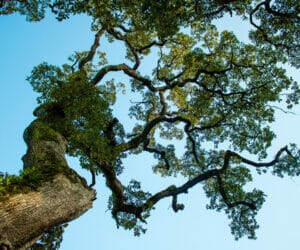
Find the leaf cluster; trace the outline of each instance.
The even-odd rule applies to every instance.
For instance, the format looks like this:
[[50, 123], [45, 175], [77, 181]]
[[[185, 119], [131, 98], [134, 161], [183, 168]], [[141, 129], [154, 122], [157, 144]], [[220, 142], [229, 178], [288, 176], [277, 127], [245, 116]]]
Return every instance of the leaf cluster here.
[[[80, 158], [81, 166], [95, 174], [102, 173], [112, 193], [109, 203], [109, 208], [118, 224], [127, 229], [133, 229], [136, 236], [145, 231], [142, 225], [156, 203], [167, 197], [172, 198], [172, 208], [176, 212], [184, 208], [183, 204], [177, 204], [177, 197], [201, 182], [210, 201], [208, 208], [225, 212], [231, 220], [230, 227], [236, 240], [245, 235], [255, 239], [255, 231], [258, 227], [255, 217], [265, 199], [262, 190], [245, 191], [245, 186], [252, 181], [251, 167], [263, 174], [268, 169], [277, 176], [296, 176], [300, 174], [299, 153], [295, 145], [281, 148], [270, 162], [263, 162], [275, 136], [269, 125], [275, 120], [276, 105], [286, 102], [288, 109], [299, 103], [300, 93], [298, 83], [288, 76], [280, 65], [287, 63], [294, 67], [299, 67], [299, 18], [296, 0], [254, 1], [248, 0], [192, 1], [188, 0], [156, 1], [117, 0], [105, 1], [88, 0], [72, 1], [49, 0], [38, 1], [6, 1], [0, 10], [0, 14], [19, 12], [26, 15], [30, 20], [41, 20], [48, 7], [57, 16], [58, 20], [63, 20], [74, 14], [87, 14], [93, 18], [92, 29], [95, 33], [95, 39], [89, 51], [77, 52], [71, 57], [72, 65], [55, 66], [44, 63], [34, 68], [28, 80], [40, 95], [38, 99], [40, 106], [35, 112], [39, 119], [66, 137], [68, 141], [68, 153]], [[125, 187], [117, 177], [123, 171], [122, 158], [146, 152], [151, 153], [157, 162], [153, 167], [154, 172], [164, 177], [182, 175], [187, 181], [180, 186], [164, 189], [153, 195], [142, 190], [139, 182], [135, 180]], [[252, 26], [249, 35], [251, 43], [243, 43], [230, 31], [219, 32], [214, 21], [227, 15], [237, 16]], [[132, 102], [129, 111], [130, 118], [136, 123], [132, 129], [121, 123], [112, 113], [113, 107], [118, 100], [117, 89], [130, 89], [138, 101]], [[111, 43], [120, 42], [127, 49], [123, 64], [110, 64], [101, 48], [100, 42], [103, 36]], [[114, 80], [102, 80], [112, 72], [120, 72], [129, 79], [128, 83], [117, 85]], [[156, 62], [152, 69], [145, 70], [143, 66], [147, 57]], [[239, 153], [246, 153], [257, 157], [257, 162], [244, 157]], [[180, 153], [178, 147], [179, 143], [183, 146]]]

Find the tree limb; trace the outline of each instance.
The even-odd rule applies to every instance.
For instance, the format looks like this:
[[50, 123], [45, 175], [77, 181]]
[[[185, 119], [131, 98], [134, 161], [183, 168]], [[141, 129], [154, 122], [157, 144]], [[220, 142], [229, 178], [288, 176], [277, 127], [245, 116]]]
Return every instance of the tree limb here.
[[221, 175], [219, 173], [217, 176], [217, 180], [219, 188], [219, 191], [222, 197], [224, 202], [227, 206], [228, 208], [232, 208], [237, 206], [242, 205], [246, 206], [253, 210], [256, 210], [256, 207], [254, 203], [249, 202], [242, 200], [233, 202], [229, 202], [224, 185], [222, 179]]
[[105, 29], [101, 29], [96, 33], [93, 45], [92, 45], [90, 50], [87, 56], [83, 58], [79, 61], [79, 65], [78, 66], [80, 71], [83, 67], [84, 67], [86, 63], [93, 60], [95, 54], [97, 49], [99, 46], [99, 41], [101, 37], [104, 33], [106, 31]]
[[229, 165], [229, 161], [231, 157], [234, 157], [242, 161], [242, 162], [247, 164], [258, 168], [263, 167], [269, 167], [274, 166], [274, 164], [278, 162], [281, 155], [285, 152], [290, 155], [291, 155], [291, 152], [289, 151], [287, 146], [284, 146], [277, 152], [273, 160], [268, 162], [255, 162], [243, 157], [237, 153], [229, 150], [226, 151], [224, 159], [225, 159], [224, 162], [223, 169], [227, 169]]
[[155, 92], [158, 90], [152, 85], [152, 81], [146, 78], [141, 76], [137, 71], [129, 67], [127, 64], [123, 63], [122, 64], [112, 65], [108, 65], [99, 70], [92, 80], [91, 79], [91, 84], [96, 85], [100, 82], [107, 73], [111, 72], [122, 71], [127, 75], [139, 81], [147, 87], [150, 91]]

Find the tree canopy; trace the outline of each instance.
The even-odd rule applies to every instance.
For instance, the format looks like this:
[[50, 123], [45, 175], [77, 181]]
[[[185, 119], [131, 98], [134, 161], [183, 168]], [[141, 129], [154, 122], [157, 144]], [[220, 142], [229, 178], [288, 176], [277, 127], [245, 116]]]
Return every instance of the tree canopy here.
[[[288, 109], [299, 103], [300, 93], [298, 82], [287, 76], [283, 66], [287, 64], [296, 68], [300, 67], [299, 54], [299, 5], [297, 0], [237, 1], [233, 0], [203, 1], [190, 0], [154, 1], [115, 0], [105, 1], [79, 0], [11, 1], [0, 1], [0, 14], [18, 12], [26, 16], [28, 21], [40, 21], [50, 10], [60, 22], [77, 14], [84, 14], [92, 17], [91, 29], [95, 34], [95, 39], [89, 50], [75, 52], [66, 64], [59, 66], [43, 63], [35, 67], [28, 79], [34, 90], [39, 93], [38, 106], [34, 113], [37, 119], [62, 135], [68, 142], [67, 154], [80, 158], [81, 166], [91, 172], [93, 186], [97, 175], [103, 175], [111, 192], [108, 207], [118, 226], [133, 230], [136, 236], [145, 232], [145, 223], [151, 212], [160, 200], [170, 197], [173, 210], [177, 212], [185, 207], [177, 200], [195, 185], [202, 185], [208, 200], [207, 208], [225, 212], [229, 218], [231, 231], [236, 239], [243, 237], [255, 238], [255, 231], [258, 227], [255, 216], [265, 201], [264, 191], [256, 189], [249, 190], [245, 186], [252, 181], [253, 170], [262, 175], [268, 171], [277, 176], [298, 176], [300, 172], [300, 153], [295, 144], [285, 145], [277, 151], [272, 160], [267, 161], [267, 151], [275, 136], [270, 126], [275, 120], [274, 114], [278, 103]], [[151, 153], [157, 162], [152, 168], [154, 173], [163, 177], [182, 176], [187, 181], [179, 186], [172, 185], [154, 194], [142, 189], [140, 180], [132, 180], [127, 187], [118, 179], [126, 167], [122, 162], [124, 158], [143, 153]], [[241, 25], [250, 25], [249, 43], [241, 42], [233, 32], [219, 31], [214, 22], [228, 15], [240, 17]], [[129, 110], [129, 116], [136, 124], [131, 128], [122, 124], [113, 110], [121, 92], [129, 92], [136, 97]], [[122, 43], [126, 49], [126, 59], [120, 64], [111, 64], [101, 46], [101, 39], [107, 39], [111, 44]], [[117, 82], [109, 75], [113, 72], [122, 72], [129, 82]], [[143, 65], [149, 56], [154, 63], [151, 70]], [[185, 150], [179, 153], [176, 149], [180, 143]], [[59, 226], [52, 235], [63, 232]], [[0, 176], [0, 182], [5, 183], [5, 178]]]

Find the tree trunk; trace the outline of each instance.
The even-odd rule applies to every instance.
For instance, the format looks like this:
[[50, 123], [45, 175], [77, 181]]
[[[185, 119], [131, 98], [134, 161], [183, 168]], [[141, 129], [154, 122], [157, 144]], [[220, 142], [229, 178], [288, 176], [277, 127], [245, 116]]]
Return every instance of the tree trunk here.
[[44, 232], [48, 231], [55, 226], [72, 220], [78, 217], [90, 208], [95, 197], [95, 192], [82, 185], [81, 182], [72, 182], [69, 178], [62, 174], [58, 174], [53, 180], [46, 183], [35, 191], [24, 194], [17, 194], [0, 203], [0, 240], [7, 245], [11, 245], [9, 249], [25, 249], [35, 242]]
[[94, 190], [88, 187], [84, 179], [68, 167], [65, 159], [66, 141], [61, 135], [40, 121], [36, 120], [24, 131], [24, 139], [28, 146], [27, 154], [23, 157], [24, 164], [24, 168], [36, 168], [46, 171], [55, 165], [64, 170], [55, 172], [48, 181], [43, 180], [35, 190], [20, 192], [16, 194], [9, 194], [0, 204], [0, 249], [25, 249], [29, 247], [45, 233], [54, 227], [61, 224], [72, 220], [78, 217], [92, 207], [92, 203], [95, 198], [96, 194]]

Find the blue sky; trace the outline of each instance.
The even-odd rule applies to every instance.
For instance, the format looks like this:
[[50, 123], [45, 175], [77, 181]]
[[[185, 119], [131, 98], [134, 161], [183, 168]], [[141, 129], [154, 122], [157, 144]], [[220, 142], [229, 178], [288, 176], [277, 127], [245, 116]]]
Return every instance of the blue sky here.
[[[206, 249], [215, 250], [219, 249], [242, 250], [264, 250], [268, 249], [277, 250], [287, 249], [292, 250], [299, 249], [300, 223], [300, 178], [289, 178], [281, 179], [271, 176], [258, 176], [254, 181], [253, 185], [265, 191], [268, 196], [266, 201], [258, 216], [260, 227], [257, 233], [258, 239], [254, 241], [246, 239], [235, 241], [228, 226], [229, 222], [224, 214], [204, 209], [207, 201], [200, 186], [196, 187], [186, 195], [181, 195], [180, 200], [184, 202], [186, 207], [184, 211], [175, 214], [170, 207], [170, 200], [165, 200], [159, 203], [148, 221], [148, 232], [139, 238], [133, 236], [132, 232], [117, 229], [115, 223], [107, 209], [106, 203], [109, 194], [103, 179], [99, 178], [96, 186], [98, 195], [93, 208], [78, 219], [72, 222], [66, 230], [61, 250], [102, 249], [122, 250], [133, 249], [179, 250]], [[17, 15], [0, 17], [0, 28], [1, 32], [0, 47], [0, 92], [1, 96], [0, 101], [1, 116], [0, 129], [0, 171], [16, 173], [22, 168], [21, 156], [27, 151], [22, 138], [23, 131], [33, 119], [32, 112], [36, 106], [36, 95], [25, 80], [34, 66], [44, 61], [57, 65], [63, 64], [74, 51], [88, 50], [93, 40], [93, 35], [89, 30], [90, 23], [88, 19], [83, 17], [73, 17], [64, 23], [58, 23], [52, 16], [39, 23], [31, 23], [25, 22], [25, 18]], [[126, 161], [127, 170], [122, 180], [127, 181], [133, 176], [140, 178], [144, 187], [154, 192], [176, 181], [174, 179], [166, 180], [151, 175], [151, 159], [147, 154]], [[277, 136], [270, 151], [270, 158], [277, 149], [290, 142], [294, 142], [300, 145], [300, 135], [299, 131], [300, 115], [294, 115], [278, 112], [277, 121], [274, 126]], [[117, 48], [110, 50], [111, 60], [118, 60], [122, 54]], [[233, 23], [226, 23], [227, 26], [239, 31], [240, 35], [245, 36], [245, 29], [237, 26]], [[77, 159], [69, 159], [70, 165], [88, 177], [84, 172], [79, 169]], [[296, 70], [289, 69], [289, 74], [299, 81], [300, 75]], [[126, 119], [126, 110], [122, 110], [123, 103], [114, 112], [123, 114], [122, 118]], [[294, 109], [295, 113], [300, 114], [300, 106]], [[177, 180], [176, 184], [180, 184], [182, 180]]]

